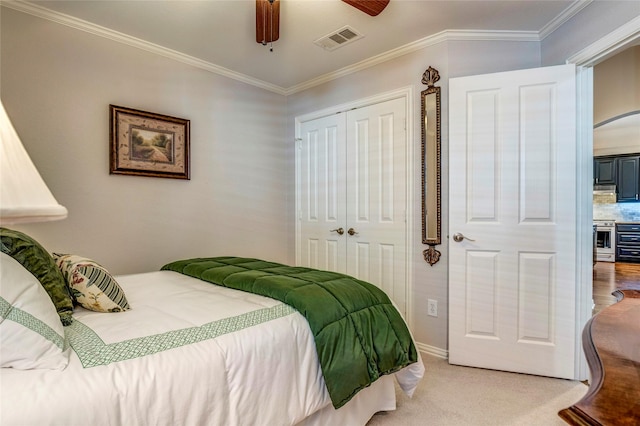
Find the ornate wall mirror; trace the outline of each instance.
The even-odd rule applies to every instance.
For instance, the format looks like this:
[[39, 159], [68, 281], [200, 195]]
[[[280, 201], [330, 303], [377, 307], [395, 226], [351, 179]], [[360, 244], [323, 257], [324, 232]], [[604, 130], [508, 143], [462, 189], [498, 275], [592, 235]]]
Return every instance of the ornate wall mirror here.
[[441, 87], [435, 87], [435, 83], [440, 79], [439, 72], [430, 66], [422, 75], [422, 83], [427, 85], [427, 89], [421, 92], [422, 162], [422, 242], [430, 247], [423, 251], [424, 259], [432, 266], [439, 260], [441, 253], [434, 246], [441, 244], [441, 118]]

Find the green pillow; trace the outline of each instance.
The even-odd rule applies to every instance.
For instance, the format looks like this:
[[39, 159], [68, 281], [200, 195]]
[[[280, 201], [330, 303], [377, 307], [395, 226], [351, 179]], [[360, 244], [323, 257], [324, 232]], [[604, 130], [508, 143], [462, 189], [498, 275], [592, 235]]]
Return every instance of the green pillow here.
[[4, 228], [0, 228], [0, 246], [2, 252], [12, 257], [33, 275], [37, 278], [53, 302], [63, 325], [68, 325], [72, 323], [73, 302], [64, 278], [52, 257], [36, 240], [21, 232]]

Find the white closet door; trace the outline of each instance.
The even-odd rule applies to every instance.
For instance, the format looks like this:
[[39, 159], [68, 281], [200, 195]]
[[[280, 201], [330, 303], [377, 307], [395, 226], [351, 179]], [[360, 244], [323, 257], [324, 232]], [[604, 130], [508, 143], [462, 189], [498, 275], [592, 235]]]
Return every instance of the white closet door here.
[[406, 97], [392, 100], [301, 123], [300, 140], [297, 159], [298, 185], [297, 189], [299, 230], [297, 237], [299, 265], [345, 273], [372, 283], [385, 291], [404, 315], [406, 308], [407, 271], [406, 239], [407, 235], [406, 212], [407, 194], [406, 149]]
[[[382, 289], [404, 310], [406, 293], [406, 190], [406, 112], [405, 99], [400, 98], [349, 111], [346, 118], [347, 124], [347, 170], [346, 209], [347, 273], [376, 285]], [[348, 232], [352, 229], [354, 234]]]
[[[298, 236], [300, 259], [300, 265], [315, 268], [344, 273], [346, 272], [346, 238], [345, 169], [345, 124], [344, 115], [337, 114], [302, 123], [298, 159], [299, 186], [298, 190], [300, 231]], [[343, 231], [342, 235], [337, 231], [340, 227]]]

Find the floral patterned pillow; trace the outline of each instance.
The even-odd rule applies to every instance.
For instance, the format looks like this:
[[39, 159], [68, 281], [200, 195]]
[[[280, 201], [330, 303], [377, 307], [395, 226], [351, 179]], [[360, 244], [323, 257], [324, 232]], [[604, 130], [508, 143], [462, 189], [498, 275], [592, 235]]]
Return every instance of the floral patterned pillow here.
[[53, 258], [60, 269], [76, 302], [86, 309], [98, 312], [121, 312], [130, 309], [125, 293], [117, 282], [106, 269], [94, 261], [77, 255], [61, 254], [54, 253]]

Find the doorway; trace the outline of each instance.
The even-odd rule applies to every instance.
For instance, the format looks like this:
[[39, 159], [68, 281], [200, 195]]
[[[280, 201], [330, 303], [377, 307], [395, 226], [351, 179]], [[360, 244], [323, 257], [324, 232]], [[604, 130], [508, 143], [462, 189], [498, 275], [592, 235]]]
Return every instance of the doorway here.
[[[640, 44], [635, 43], [594, 66], [594, 185], [594, 204], [593, 209], [594, 225], [597, 225], [597, 262], [594, 266], [593, 277], [593, 314], [618, 301], [612, 294], [615, 290], [623, 288], [639, 288], [640, 278], [640, 264], [616, 260], [616, 232], [615, 223], [637, 221], [636, 216], [640, 215], [640, 203], [618, 202], [628, 190], [618, 180], [621, 165], [629, 164], [633, 166], [638, 162], [623, 160], [628, 155], [637, 156], [640, 151], [640, 143], [634, 135], [634, 131], [640, 123], [640, 105], [636, 99], [636, 93], [640, 88], [636, 82], [640, 82]], [[635, 186], [631, 177], [631, 198], [637, 195], [637, 182]], [[635, 253], [622, 245], [621, 250], [626, 253]], [[637, 126], [634, 116], [638, 117]]]
[[[593, 82], [593, 67], [599, 63], [629, 47], [640, 43], [640, 20], [636, 19], [624, 25], [608, 35], [567, 59], [567, 63], [575, 64], [577, 68], [577, 90], [578, 110], [577, 121], [578, 137], [577, 158], [580, 165], [578, 171], [578, 178], [583, 184], [581, 189], [577, 195], [578, 215], [576, 224], [578, 228], [577, 239], [580, 263], [577, 267], [576, 282], [580, 283], [577, 289], [577, 322], [576, 337], [581, 335], [583, 326], [592, 315], [593, 297], [593, 266], [592, 262], [593, 238], [593, 96], [594, 89]], [[585, 358], [583, 354], [580, 339], [576, 339], [577, 343], [576, 353], [581, 354], [576, 365], [576, 377], [588, 378], [588, 370]]]

